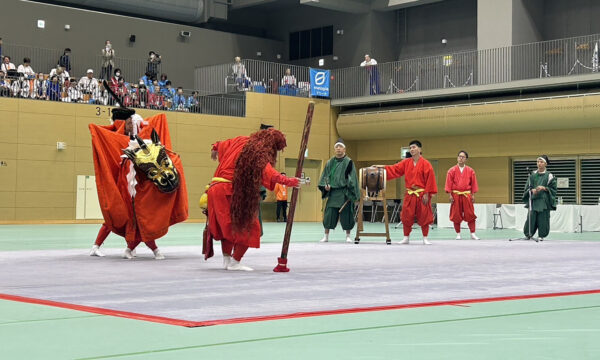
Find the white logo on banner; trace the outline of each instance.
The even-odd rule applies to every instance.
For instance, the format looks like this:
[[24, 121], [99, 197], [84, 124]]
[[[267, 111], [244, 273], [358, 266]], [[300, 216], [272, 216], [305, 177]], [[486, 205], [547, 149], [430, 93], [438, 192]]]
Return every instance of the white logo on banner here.
[[326, 80], [326, 73], [324, 72], [317, 72], [315, 75], [315, 85], [320, 86], [325, 84]]

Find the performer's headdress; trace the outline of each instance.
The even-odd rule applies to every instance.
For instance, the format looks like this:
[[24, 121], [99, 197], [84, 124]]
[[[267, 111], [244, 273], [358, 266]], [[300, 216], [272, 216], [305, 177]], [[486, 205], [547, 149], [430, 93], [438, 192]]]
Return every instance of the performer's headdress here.
[[537, 159], [537, 160], [541, 160], [545, 162], [547, 166], [548, 164], [549, 166], [549, 159], [547, 155], [540, 155]]
[[261, 130], [251, 135], [248, 140], [236, 162], [233, 180], [233, 193], [231, 206], [232, 222], [232, 229], [236, 232], [247, 232], [250, 226], [255, 220], [257, 215], [259, 204], [259, 194], [263, 170], [268, 163], [274, 166], [276, 161], [277, 152], [285, 148], [287, 144], [284, 134], [280, 131], [275, 129], [268, 129], [266, 130]]
[[343, 146], [342, 147], [346, 148], [346, 146], [342, 138], [340, 137], [334, 145], [334, 148], [339, 145]]

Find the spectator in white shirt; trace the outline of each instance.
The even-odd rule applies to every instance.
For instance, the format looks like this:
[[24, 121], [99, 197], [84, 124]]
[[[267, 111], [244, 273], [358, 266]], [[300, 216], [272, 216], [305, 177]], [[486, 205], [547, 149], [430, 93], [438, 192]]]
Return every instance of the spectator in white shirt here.
[[281, 81], [281, 85], [283, 86], [296, 87], [296, 80], [295, 76], [291, 74], [291, 70], [292, 69], [288, 68], [285, 70], [285, 74], [283, 77]]
[[362, 67], [366, 67], [368, 72], [369, 80], [369, 91], [371, 95], [376, 95], [380, 93], [379, 78], [377, 66], [377, 61], [371, 58], [369, 54], [365, 54], [365, 60], [359, 65]]
[[9, 56], [5, 56], [2, 65], [0, 66], [0, 70], [7, 74], [9, 70], [16, 70], [16, 69], [15, 65], [11, 62], [11, 58]]
[[30, 96], [30, 84], [29, 80], [25, 78], [25, 76], [20, 74], [18, 79], [14, 80], [11, 84], [11, 89], [13, 98], [14, 97], [21, 97], [26, 98]]
[[68, 72], [63, 67], [59, 66], [55, 67], [57, 68], [52, 69], [49, 75], [50, 79], [52, 76], [56, 75], [61, 85], [64, 85], [66, 79], [67, 80], [68, 80], [70, 76]]
[[88, 69], [86, 73], [87, 76], [81, 78], [78, 83], [78, 88], [86, 98], [90, 98], [96, 95], [98, 90], [98, 81], [94, 77], [94, 73], [92, 69]]
[[31, 61], [30, 58], [26, 57], [23, 60], [23, 64], [19, 65], [17, 69], [17, 72], [22, 74], [26, 77], [24, 78], [30, 79], [35, 78], [35, 73], [33, 69], [32, 69], [30, 65]]
[[232, 66], [232, 72], [236, 82], [238, 85], [238, 90], [249, 87], [249, 79], [247, 79], [247, 74], [245, 66], [241, 61], [241, 58], [238, 56], [234, 58], [234, 63]]
[[37, 99], [42, 99], [42, 100], [46, 98], [47, 81], [44, 77], [44, 73], [39, 73], [33, 83], [33, 90], [31, 93], [31, 97]]

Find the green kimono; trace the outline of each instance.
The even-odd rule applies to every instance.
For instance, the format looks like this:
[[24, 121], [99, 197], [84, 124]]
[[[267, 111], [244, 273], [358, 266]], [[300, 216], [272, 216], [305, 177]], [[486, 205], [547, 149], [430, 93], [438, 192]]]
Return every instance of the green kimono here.
[[[542, 191], [532, 196], [532, 207], [530, 212], [530, 218], [525, 222], [524, 231], [525, 236], [529, 238], [538, 230], [538, 237], [546, 238], [550, 230], [550, 210], [556, 210], [556, 201], [557, 185], [556, 178], [548, 171], [542, 174], [536, 171], [529, 176], [522, 199], [525, 203], [527, 208], [529, 207], [529, 200], [530, 194], [529, 192], [530, 184], [533, 189], [540, 185], [547, 188], [547, 191]], [[531, 222], [531, 229], [528, 227]]]
[[[344, 230], [351, 230], [355, 225], [354, 216], [354, 202], [358, 200], [360, 195], [356, 170], [352, 161], [349, 157], [345, 156], [342, 158], [332, 157], [327, 163], [320, 179], [318, 187], [322, 194], [322, 198], [327, 200], [324, 216], [323, 224], [326, 229], [334, 229], [338, 223], [338, 218]], [[329, 191], [325, 190], [326, 184], [331, 187]], [[344, 207], [341, 212], [339, 210]]]

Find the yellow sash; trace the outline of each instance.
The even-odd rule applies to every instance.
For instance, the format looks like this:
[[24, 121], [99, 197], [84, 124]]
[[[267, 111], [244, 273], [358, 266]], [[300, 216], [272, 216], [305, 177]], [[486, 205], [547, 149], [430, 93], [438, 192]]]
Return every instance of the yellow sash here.
[[218, 177], [213, 177], [211, 181], [211, 184], [207, 185], [204, 192], [199, 200], [199, 207], [203, 209], [207, 209], [208, 195], [206, 191], [213, 185], [217, 183], [230, 183], [233, 181], [224, 178]]
[[464, 195], [466, 197], [470, 197], [468, 196], [472, 193], [471, 192], [470, 190], [464, 191], [453, 190], [453, 193], [458, 195], [461, 196], [459, 195]]
[[410, 195], [417, 195], [415, 196], [420, 197], [420, 193], [424, 192], [426, 190], [422, 189], [418, 189], [414, 190], [410, 189], [407, 188], [407, 194]]

